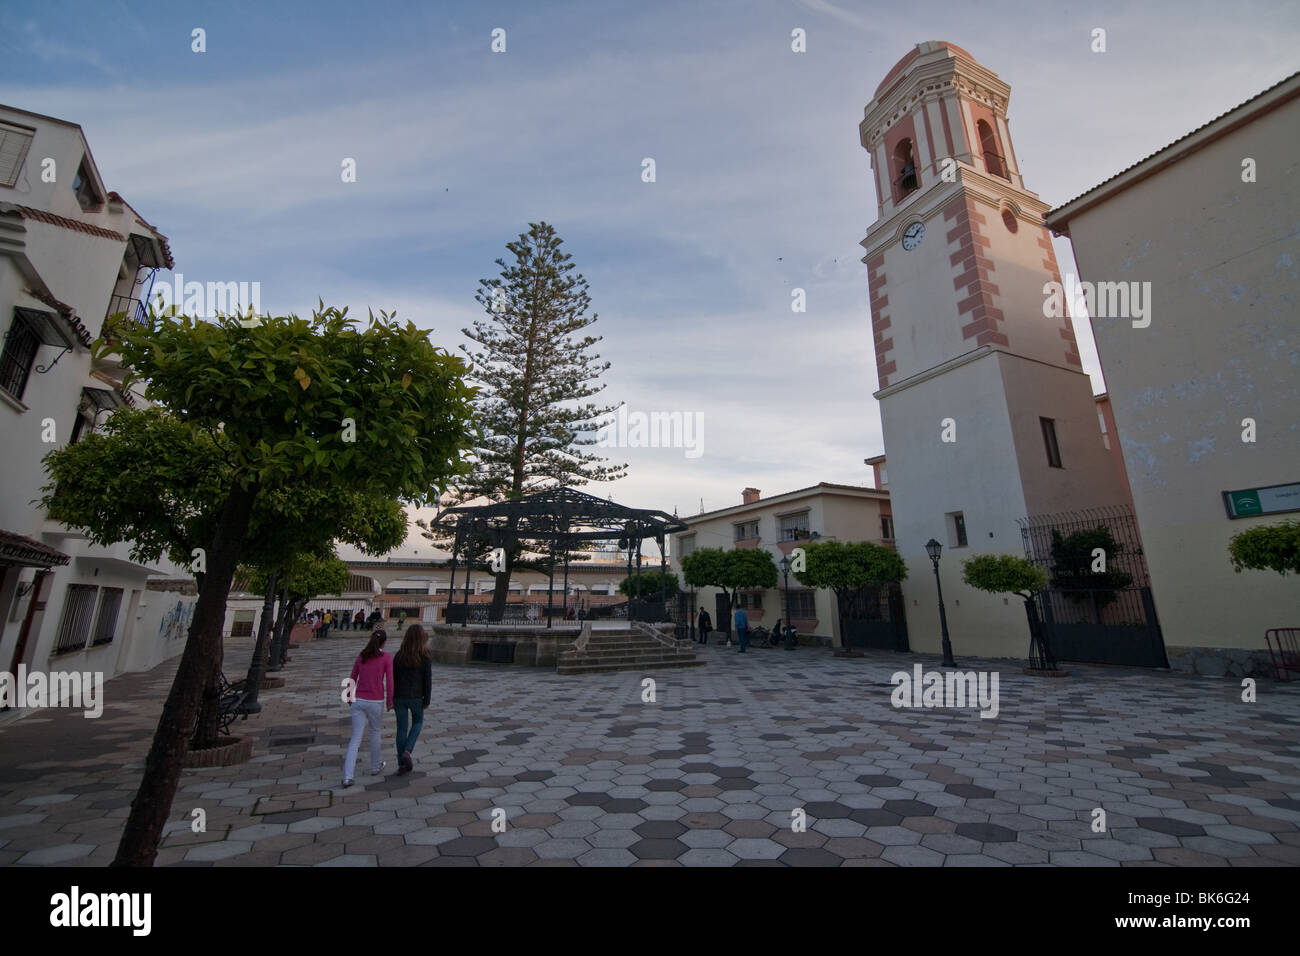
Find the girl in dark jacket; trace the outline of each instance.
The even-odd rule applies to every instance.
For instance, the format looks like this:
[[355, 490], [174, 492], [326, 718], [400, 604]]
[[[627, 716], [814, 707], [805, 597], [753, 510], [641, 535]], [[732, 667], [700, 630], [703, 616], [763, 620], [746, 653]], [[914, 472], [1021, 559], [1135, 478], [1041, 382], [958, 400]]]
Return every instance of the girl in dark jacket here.
[[406, 631], [400, 648], [393, 660], [394, 688], [394, 706], [397, 722], [396, 744], [399, 757], [399, 773], [407, 773], [413, 769], [412, 751], [422, 727], [424, 710], [430, 705], [432, 679], [431, 656], [427, 646], [427, 634], [419, 624], [412, 624]]
[[698, 619], [699, 644], [707, 644], [709, 632], [712, 628], [711, 618], [705, 609], [701, 608]]

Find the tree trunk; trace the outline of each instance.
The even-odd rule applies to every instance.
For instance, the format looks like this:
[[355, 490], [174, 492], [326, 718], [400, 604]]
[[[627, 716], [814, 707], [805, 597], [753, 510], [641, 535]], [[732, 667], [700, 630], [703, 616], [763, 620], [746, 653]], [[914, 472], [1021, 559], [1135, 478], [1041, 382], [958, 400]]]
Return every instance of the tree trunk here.
[[198, 717], [189, 744], [190, 750], [201, 750], [215, 746], [219, 737], [220, 687], [220, 679], [223, 669], [223, 648], [218, 646], [215, 666], [204, 683], [199, 702]]
[[273, 571], [269, 576], [264, 599], [264, 603], [246, 682], [246, 689], [249, 695], [245, 701], [245, 709], [250, 713], [260, 712], [259, 694], [261, 681], [264, 673], [267, 639], [271, 629], [271, 621], [274, 615], [277, 579], [277, 574]]
[[112, 866], [152, 866], [161, 837], [179, 782], [187, 740], [197, 714], [200, 692], [220, 667], [222, 636], [227, 597], [245, 541], [256, 490], [235, 485], [224, 503], [185, 648], [173, 684], [164, 705], [145, 765], [144, 773], [126, 822]]
[[290, 614], [295, 605], [289, 599], [288, 588], [281, 590], [279, 610], [270, 650], [270, 657], [268, 665], [268, 672], [276, 672], [282, 669], [283, 665], [284, 649], [290, 627], [289, 620]]

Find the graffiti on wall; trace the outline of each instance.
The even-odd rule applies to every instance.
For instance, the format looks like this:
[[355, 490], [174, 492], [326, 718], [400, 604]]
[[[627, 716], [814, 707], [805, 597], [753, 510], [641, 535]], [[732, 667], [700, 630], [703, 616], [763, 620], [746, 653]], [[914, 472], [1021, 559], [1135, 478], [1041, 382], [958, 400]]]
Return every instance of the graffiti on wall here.
[[178, 600], [174, 607], [165, 613], [160, 626], [160, 637], [167, 641], [181, 639], [187, 635], [194, 606], [194, 602], [187, 602]]

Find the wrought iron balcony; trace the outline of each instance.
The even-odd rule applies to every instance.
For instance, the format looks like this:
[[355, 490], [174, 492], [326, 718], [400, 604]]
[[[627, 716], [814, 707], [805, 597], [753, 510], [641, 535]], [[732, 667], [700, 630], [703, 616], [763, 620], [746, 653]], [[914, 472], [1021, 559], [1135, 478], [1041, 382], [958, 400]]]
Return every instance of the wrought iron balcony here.
[[105, 318], [121, 313], [125, 313], [129, 321], [141, 324], [146, 323], [148, 314], [145, 303], [141, 300], [126, 296], [116, 295], [111, 297]]

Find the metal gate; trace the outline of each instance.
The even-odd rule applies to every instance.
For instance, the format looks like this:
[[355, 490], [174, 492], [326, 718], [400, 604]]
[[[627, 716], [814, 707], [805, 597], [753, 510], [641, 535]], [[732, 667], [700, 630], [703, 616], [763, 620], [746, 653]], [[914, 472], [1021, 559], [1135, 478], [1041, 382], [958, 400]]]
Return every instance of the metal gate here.
[[1048, 573], [1049, 588], [1036, 596], [1044, 632], [1057, 661], [1155, 667], [1169, 667], [1153, 600], [1136, 521], [1128, 507], [1112, 507], [1079, 512], [1027, 517], [1019, 522], [1027, 557]]
[[880, 589], [861, 589], [836, 597], [844, 639], [848, 647], [908, 651], [909, 647], [903, 600], [900, 585], [889, 584]]

